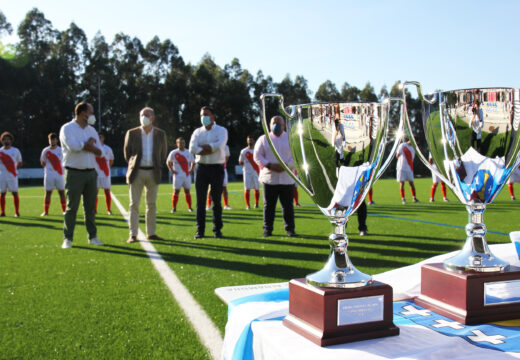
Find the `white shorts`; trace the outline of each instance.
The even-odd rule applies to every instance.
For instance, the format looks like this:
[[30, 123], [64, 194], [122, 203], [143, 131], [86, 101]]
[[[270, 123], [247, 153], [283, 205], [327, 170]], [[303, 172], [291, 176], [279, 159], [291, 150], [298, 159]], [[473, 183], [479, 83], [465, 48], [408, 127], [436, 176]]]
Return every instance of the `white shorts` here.
[[256, 173], [252, 175], [250, 174], [248, 174], [244, 176], [244, 188], [247, 190], [254, 189], [258, 190], [259, 188], [259, 183], [258, 176]]
[[228, 174], [227, 169], [224, 169], [224, 176], [223, 183], [223, 187], [226, 187], [228, 183]]
[[187, 189], [191, 189], [191, 176], [181, 175], [173, 175], [173, 188], [176, 189], [180, 189], [182, 188]]
[[0, 193], [4, 193], [8, 190], [11, 192], [18, 192], [18, 178], [10, 174], [0, 176]]
[[515, 183], [520, 183], [520, 172], [519, 170], [515, 170], [512, 174], [510, 178], [508, 180], [508, 184]]
[[406, 170], [401, 170], [401, 171], [397, 173], [397, 181], [401, 182], [402, 181], [414, 181], [414, 176], [412, 171], [408, 169]]
[[111, 178], [107, 176], [99, 176], [98, 174], [97, 181], [97, 188], [110, 189], [111, 185]]
[[47, 191], [51, 191], [55, 188], [60, 191], [65, 189], [64, 178], [64, 176], [57, 173], [54, 173], [50, 174], [45, 174], [44, 177], [44, 189]]

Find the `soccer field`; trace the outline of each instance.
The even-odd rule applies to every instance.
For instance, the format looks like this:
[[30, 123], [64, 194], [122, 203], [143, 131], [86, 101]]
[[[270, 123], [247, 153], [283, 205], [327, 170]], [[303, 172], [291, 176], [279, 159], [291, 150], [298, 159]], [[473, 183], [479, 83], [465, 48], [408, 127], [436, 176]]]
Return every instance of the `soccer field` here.
[[[11, 197], [7, 197], [7, 217], [0, 218], [0, 269], [2, 289], [0, 296], [0, 358], [113, 359], [119, 358], [174, 359], [211, 359], [209, 351], [202, 345], [188, 320], [170, 293], [139, 243], [129, 245], [125, 243], [128, 236], [127, 225], [114, 203], [112, 216], [106, 215], [104, 200], [100, 194], [97, 222], [99, 239], [107, 245], [100, 247], [87, 245], [87, 238], [80, 211], [72, 250], [62, 250], [62, 218], [57, 194], [53, 194], [50, 216], [42, 218], [43, 192], [42, 187], [22, 187], [21, 192], [21, 218], [14, 218]], [[278, 209], [273, 236], [266, 239], [262, 238], [262, 208], [245, 211], [242, 182], [229, 183], [231, 211], [224, 211], [224, 239], [206, 238], [194, 241], [195, 213], [187, 213], [184, 197], [180, 197], [177, 214], [170, 214], [172, 185], [160, 185], [158, 202], [157, 232], [165, 241], [151, 241], [157, 250], [223, 335], [228, 308], [213, 294], [216, 287], [285, 281], [320, 270], [328, 256], [327, 238], [332, 228], [328, 221], [300, 189], [300, 201], [304, 206], [296, 209], [296, 232], [301, 236], [294, 238], [286, 237]], [[347, 229], [350, 239], [349, 254], [355, 266], [362, 271], [373, 274], [408, 265], [432, 256], [461, 248], [465, 240], [466, 210], [449, 191], [449, 203], [442, 203], [439, 186], [434, 204], [428, 203], [431, 179], [416, 179], [417, 195], [421, 203], [401, 205], [397, 181], [391, 179], [378, 181], [374, 188], [374, 205], [368, 207], [368, 237], [358, 236], [356, 216], [352, 217]], [[488, 243], [505, 243], [510, 241], [506, 233], [519, 229], [517, 218], [519, 203], [511, 201], [504, 188], [494, 204], [489, 205], [485, 215]], [[128, 208], [128, 190], [126, 185], [116, 185], [111, 190], [124, 207]], [[406, 185], [407, 200], [412, 198]], [[144, 216], [140, 228], [144, 231]]]

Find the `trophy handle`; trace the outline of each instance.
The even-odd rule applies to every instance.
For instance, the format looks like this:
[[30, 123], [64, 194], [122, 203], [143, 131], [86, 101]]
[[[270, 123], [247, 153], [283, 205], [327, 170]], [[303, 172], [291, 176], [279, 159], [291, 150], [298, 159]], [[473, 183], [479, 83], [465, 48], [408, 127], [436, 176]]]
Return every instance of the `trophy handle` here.
[[300, 186], [310, 195], [312, 196], [313, 192], [309, 190], [305, 184], [301, 181], [287, 165], [282, 159], [271, 140], [269, 134], [270, 131], [266, 115], [265, 99], [268, 97], [278, 98], [279, 102], [279, 110], [283, 116], [289, 119], [293, 119], [296, 115], [298, 109], [294, 106], [290, 106], [290, 112], [287, 112], [284, 103], [283, 95], [279, 94], [271, 93], [261, 95], [262, 107], [262, 123], [265, 135], [268, 142], [276, 158], [280, 164], [284, 169], [295, 181]]
[[[387, 110], [388, 114], [386, 115], [389, 120], [390, 112], [390, 103], [393, 101], [397, 101], [401, 103], [400, 112], [400, 118], [397, 131], [395, 140], [391, 150], [388, 156], [385, 161], [380, 167], [373, 181], [374, 182], [378, 180], [386, 170], [392, 161], [395, 155], [397, 148], [400, 144], [402, 140], [403, 128], [404, 127], [403, 114], [404, 108], [403, 110], [404, 103], [403, 99], [399, 97], [391, 97], [383, 100], [383, 103], [388, 105]], [[389, 132], [388, 125], [389, 121], [387, 121], [385, 132]]]
[[436, 103], [438, 99], [437, 94], [433, 94], [430, 99], [423, 95], [420, 83], [416, 81], [405, 81], [402, 85], [402, 93], [404, 120], [404, 122], [409, 132], [409, 138], [412, 143], [415, 150], [419, 158], [428, 169], [433, 173], [453, 191], [457, 193], [455, 188], [449, 180], [439, 171], [432, 166], [420, 150], [413, 135], [411, 123], [408, 114], [406, 103], [406, 85], [415, 85], [419, 96], [420, 100], [430, 104]]

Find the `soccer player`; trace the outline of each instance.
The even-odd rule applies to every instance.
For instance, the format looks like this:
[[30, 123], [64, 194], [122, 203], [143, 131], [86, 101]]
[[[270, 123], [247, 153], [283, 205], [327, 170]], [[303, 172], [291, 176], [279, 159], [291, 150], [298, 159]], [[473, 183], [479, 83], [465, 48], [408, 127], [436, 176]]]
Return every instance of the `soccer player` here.
[[18, 176], [17, 169], [22, 166], [22, 159], [20, 151], [12, 145], [14, 138], [12, 134], [8, 132], [4, 132], [0, 137], [3, 146], [0, 149], [0, 207], [1, 209], [0, 216], [5, 216], [5, 203], [7, 189], [11, 192], [13, 196], [14, 207], [15, 211], [15, 217], [20, 217], [19, 208], [18, 181]]
[[520, 183], [520, 165], [512, 174], [509, 179], [508, 182], [508, 188], [511, 198], [511, 200], [516, 200], [514, 193], [513, 183]]
[[407, 140], [405, 142], [399, 145], [396, 155], [397, 159], [397, 167], [396, 171], [397, 175], [397, 180], [400, 184], [400, 193], [403, 205], [406, 203], [405, 197], [404, 184], [405, 181], [409, 181], [411, 193], [413, 197], [413, 202], [418, 202], [415, 189], [414, 182], [413, 163], [415, 155], [415, 151], [411, 145], [411, 141]]
[[55, 187], [58, 192], [60, 199], [60, 203], [63, 215], [65, 214], [66, 208], [65, 183], [64, 176], [64, 170], [62, 165], [63, 157], [62, 150], [58, 143], [59, 139], [57, 134], [51, 132], [48, 136], [49, 146], [45, 147], [41, 153], [40, 162], [44, 170], [44, 187], [45, 191], [44, 206], [44, 211], [40, 216], [47, 216], [50, 205], [52, 192]]
[[185, 146], [185, 139], [179, 136], [176, 140], [177, 149], [171, 151], [168, 156], [166, 164], [173, 176], [172, 182], [174, 191], [172, 198], [172, 207], [171, 212], [175, 214], [181, 188], [184, 188], [185, 199], [188, 206], [188, 211], [192, 213], [192, 201], [190, 192], [191, 186], [191, 173], [193, 172], [194, 164], [194, 157]]
[[[224, 178], [222, 188], [222, 196], [224, 201], [224, 205], [223, 209], [228, 210], [232, 210], [232, 209], [229, 205], [228, 192], [227, 188], [228, 180], [227, 163], [229, 159], [230, 155], [230, 152], [229, 147], [226, 143], [225, 150], [225, 163], [223, 164], [224, 168]], [[206, 211], [207, 209], [208, 211], [211, 207], [212, 201], [211, 195], [210, 197], [211, 188], [208, 189], [208, 190]]]
[[[97, 192], [101, 188], [105, 189], [104, 190], [106, 207], [108, 215], [112, 215], [111, 208], [111, 178], [110, 169], [114, 162], [114, 155], [112, 150], [109, 146], [104, 143], [104, 135], [100, 134], [99, 133], [99, 137], [103, 154], [102, 156], [96, 158], [97, 184]], [[95, 208], [97, 213], [98, 198], [96, 195], [96, 201]]]
[[[446, 186], [444, 182], [442, 182], [432, 171], [432, 179], [433, 185], [432, 183], [430, 198], [429, 202], [434, 202], [435, 193], [439, 182], [441, 183], [441, 190], [444, 202], [448, 202], [447, 195]], [[435, 164], [433, 164], [433, 159], [431, 154], [430, 152], [428, 161], [436, 170], [437, 168]]]
[[255, 138], [252, 136], [247, 136], [247, 147], [241, 150], [239, 158], [239, 163], [243, 168], [244, 193], [244, 197], [246, 205], [246, 209], [248, 210], [251, 208], [250, 203], [250, 190], [254, 188], [254, 196], [255, 202], [254, 207], [258, 209], [259, 198], [260, 194], [259, 189], [259, 181], [258, 179], [260, 170], [258, 165], [254, 160], [254, 152]]

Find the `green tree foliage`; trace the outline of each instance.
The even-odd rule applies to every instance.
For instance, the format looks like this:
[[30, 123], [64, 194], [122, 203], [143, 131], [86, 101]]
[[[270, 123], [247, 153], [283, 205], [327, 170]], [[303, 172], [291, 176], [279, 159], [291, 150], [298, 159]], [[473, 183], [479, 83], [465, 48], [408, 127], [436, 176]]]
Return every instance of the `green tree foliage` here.
[[[261, 71], [254, 75], [244, 68], [236, 57], [223, 67], [217, 65], [208, 53], [196, 64], [185, 63], [173, 41], [155, 37], [145, 44], [139, 39], [123, 33], [116, 34], [110, 43], [99, 32], [89, 41], [82, 29], [72, 22], [64, 31], [57, 30], [36, 7], [28, 12], [17, 28], [19, 42], [14, 46], [17, 54], [16, 61], [0, 57], [0, 131], [12, 131], [15, 136], [15, 145], [22, 149], [26, 166], [37, 168], [40, 151], [47, 143], [47, 133], [58, 132], [63, 123], [72, 120], [74, 107], [79, 101], [87, 101], [93, 104], [98, 122], [96, 126], [116, 152], [116, 165], [125, 165], [122, 156], [123, 134], [129, 129], [139, 125], [138, 115], [141, 108], [148, 105], [155, 109], [158, 125], [167, 131], [169, 147], [173, 148], [176, 138], [182, 135], [188, 142], [194, 129], [200, 126], [200, 108], [207, 104], [215, 109], [218, 123], [228, 128], [232, 162], [244, 146], [247, 135], [260, 136], [263, 132], [260, 122], [262, 111], [260, 96], [265, 93], [283, 93], [286, 106], [311, 102], [307, 80], [302, 76], [285, 76], [279, 83]], [[319, 88], [314, 98], [319, 101], [377, 101], [378, 97], [369, 82], [362, 90], [345, 82], [340, 90], [328, 79]], [[0, 10], [0, 38], [13, 32], [13, 28]], [[272, 98], [266, 102], [267, 119], [278, 113], [278, 103]], [[379, 98], [388, 94], [385, 86], [379, 94]], [[414, 117], [418, 113], [414, 102]]]

